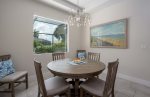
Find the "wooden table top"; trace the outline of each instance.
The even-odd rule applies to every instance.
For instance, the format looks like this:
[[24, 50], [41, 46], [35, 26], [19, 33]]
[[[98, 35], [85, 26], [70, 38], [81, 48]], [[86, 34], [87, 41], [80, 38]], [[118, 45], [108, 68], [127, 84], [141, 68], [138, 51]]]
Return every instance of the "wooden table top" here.
[[96, 62], [88, 60], [84, 60], [85, 63], [81, 64], [77, 64], [77, 65], [70, 64], [70, 62], [73, 60], [68, 58], [67, 59], [59, 60], [50, 62], [47, 66], [48, 68], [54, 75], [63, 77], [68, 78], [87, 78], [91, 77], [96, 76], [102, 72], [105, 68], [105, 64], [101, 62]]

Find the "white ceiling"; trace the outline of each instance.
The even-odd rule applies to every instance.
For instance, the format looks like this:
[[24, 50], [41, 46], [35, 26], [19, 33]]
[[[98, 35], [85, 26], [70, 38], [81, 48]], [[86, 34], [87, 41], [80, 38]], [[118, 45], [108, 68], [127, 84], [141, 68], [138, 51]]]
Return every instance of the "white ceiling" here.
[[[83, 9], [84, 7], [86, 11], [89, 12], [93, 10], [99, 6], [103, 5], [103, 4], [108, 2], [109, 1], [111, 0], [79, 0], [79, 6], [83, 7]], [[66, 0], [71, 2], [78, 5], [78, 0]]]
[[53, 6], [62, 10], [69, 12], [73, 9], [74, 12], [77, 12], [78, 9], [82, 10], [83, 9], [86, 11], [84, 12], [91, 13], [96, 12], [96, 11], [109, 6], [113, 4], [117, 4], [116, 3], [124, 0], [79, 0], [79, 2], [78, 4], [78, 0], [36, 0], [42, 2], [51, 6]]

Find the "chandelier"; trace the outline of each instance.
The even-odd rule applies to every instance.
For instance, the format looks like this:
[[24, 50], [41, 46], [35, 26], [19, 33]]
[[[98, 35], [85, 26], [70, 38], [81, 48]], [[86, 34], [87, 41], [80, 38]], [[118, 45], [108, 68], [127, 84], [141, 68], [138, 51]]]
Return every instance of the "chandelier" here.
[[[85, 26], [90, 24], [91, 23], [90, 14], [89, 13], [85, 13], [85, 9], [82, 9], [78, 7], [75, 9], [77, 10], [71, 9], [70, 13], [68, 17], [65, 21], [71, 26], [74, 26], [75, 25], [79, 27], [80, 26]], [[78, 0], [77, 4], [78, 4], [77, 6], [79, 6], [79, 2], [79, 0]]]

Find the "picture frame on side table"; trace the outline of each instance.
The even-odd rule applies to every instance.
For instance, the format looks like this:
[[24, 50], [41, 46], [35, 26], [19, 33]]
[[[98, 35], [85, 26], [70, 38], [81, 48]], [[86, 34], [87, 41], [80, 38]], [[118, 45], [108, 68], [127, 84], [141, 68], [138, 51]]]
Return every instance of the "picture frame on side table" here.
[[77, 58], [84, 59], [86, 58], [86, 50], [77, 50]]

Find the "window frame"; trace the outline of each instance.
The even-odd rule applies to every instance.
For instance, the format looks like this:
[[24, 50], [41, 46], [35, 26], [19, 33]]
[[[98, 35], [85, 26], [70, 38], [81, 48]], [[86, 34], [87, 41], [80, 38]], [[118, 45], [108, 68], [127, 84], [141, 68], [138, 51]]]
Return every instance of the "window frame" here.
[[[40, 18], [51, 21], [64, 24], [65, 24], [67, 28], [66, 32], [67, 30], [66, 34], [67, 32], [66, 38], [67, 36], [66, 42], [65, 42], [67, 46], [66, 47], [66, 51], [64, 53], [70, 52], [69, 51], [69, 24], [66, 22], [65, 22], [58, 20], [50, 18], [48, 18], [44, 16], [45, 17], [38, 15], [33, 15], [33, 27], [31, 28], [34, 28], [34, 24], [35, 18]], [[37, 53], [34, 51], [33, 50], [34, 54], [45, 54], [43, 53]], [[49, 22], [40, 21], [39, 22], [47, 23]], [[50, 53], [50, 54], [54, 52], [47, 52], [45, 53]], [[42, 34], [47, 34], [45, 33], [39, 33]], [[54, 23], [50, 23], [48, 24], [52, 24]], [[48, 34], [46, 35], [50, 35], [52, 34]], [[33, 40], [34, 42], [34, 38], [33, 36]], [[56, 25], [55, 23], [54, 25]], [[34, 29], [33, 30], [34, 32]], [[34, 34], [34, 33], [33, 32], [33, 34]], [[33, 47], [34, 49], [34, 46]]]

